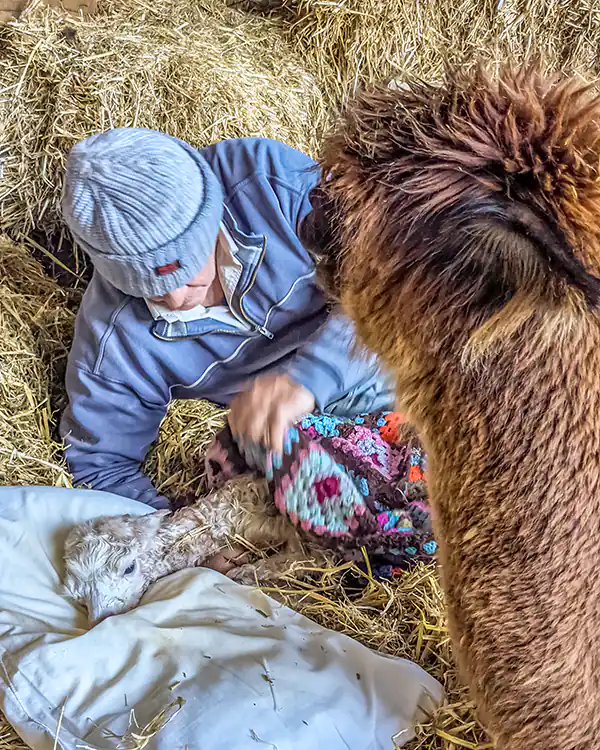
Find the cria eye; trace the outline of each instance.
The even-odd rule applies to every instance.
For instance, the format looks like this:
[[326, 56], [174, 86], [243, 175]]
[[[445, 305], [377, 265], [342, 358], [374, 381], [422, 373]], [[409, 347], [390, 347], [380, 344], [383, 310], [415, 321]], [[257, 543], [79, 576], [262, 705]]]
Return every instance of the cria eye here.
[[123, 574], [126, 575], [131, 575], [134, 571], [136, 566], [134, 561], [124, 570]]

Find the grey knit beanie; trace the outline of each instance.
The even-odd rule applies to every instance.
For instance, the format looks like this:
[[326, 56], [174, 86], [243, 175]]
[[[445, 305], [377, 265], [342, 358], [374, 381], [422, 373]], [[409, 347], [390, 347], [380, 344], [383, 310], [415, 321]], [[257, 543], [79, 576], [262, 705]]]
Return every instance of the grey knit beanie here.
[[97, 271], [119, 289], [129, 295], [141, 297], [161, 296], [187, 283], [198, 274], [215, 248], [223, 209], [222, 187], [208, 164], [196, 149], [173, 137], [146, 129], [122, 128], [91, 136], [73, 147], [68, 157], [62, 200], [63, 215], [75, 239], [89, 255]]

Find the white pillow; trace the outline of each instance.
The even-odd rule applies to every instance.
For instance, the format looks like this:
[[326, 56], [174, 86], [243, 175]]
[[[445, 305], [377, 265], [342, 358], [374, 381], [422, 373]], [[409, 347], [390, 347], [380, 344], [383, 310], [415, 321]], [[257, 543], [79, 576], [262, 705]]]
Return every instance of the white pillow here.
[[400, 732], [402, 744], [410, 739], [418, 704], [428, 709], [441, 698], [441, 685], [411, 662], [377, 654], [349, 638], [323, 628], [255, 590], [235, 584], [221, 574], [205, 569], [186, 570], [152, 585], [137, 610], [105, 620], [90, 631], [84, 614], [61, 591], [63, 542], [72, 525], [100, 515], [145, 514], [149, 507], [107, 493], [51, 488], [0, 488], [0, 707], [10, 722], [33, 750], [52, 750], [59, 725], [58, 747], [117, 748], [118, 739], [107, 737], [105, 729], [121, 735], [127, 730], [132, 708], [139, 725], [143, 727], [179, 696], [186, 702], [179, 712], [146, 746], [160, 750], [316, 750], [392, 750], [392, 736]]

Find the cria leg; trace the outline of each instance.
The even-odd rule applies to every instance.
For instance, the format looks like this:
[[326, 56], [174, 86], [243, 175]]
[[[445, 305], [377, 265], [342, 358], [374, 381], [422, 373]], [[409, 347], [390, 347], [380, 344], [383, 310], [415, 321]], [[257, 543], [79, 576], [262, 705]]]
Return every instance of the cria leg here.
[[240, 477], [229, 481], [194, 504], [181, 509], [174, 514], [168, 525], [171, 531], [177, 530], [177, 541], [175, 545], [164, 545], [171, 548], [169, 558], [176, 558], [179, 565], [184, 557], [187, 565], [207, 564], [222, 572], [228, 572], [236, 563], [235, 558], [247, 548], [262, 551], [285, 548], [295, 552], [302, 548], [295, 528], [288, 518], [278, 512], [271, 498], [267, 482], [250, 477]]
[[295, 551], [288, 549], [253, 563], [248, 563], [235, 568], [226, 575], [242, 585], [255, 585], [259, 583], [264, 583], [278, 579], [294, 562], [301, 562], [312, 563], [316, 565], [324, 564], [326, 560], [325, 554], [311, 551], [310, 556], [301, 550]]
[[272, 515], [247, 513], [243, 518], [237, 535], [259, 549], [278, 547], [285, 545], [297, 549], [301, 547], [296, 529], [287, 517], [280, 514]]

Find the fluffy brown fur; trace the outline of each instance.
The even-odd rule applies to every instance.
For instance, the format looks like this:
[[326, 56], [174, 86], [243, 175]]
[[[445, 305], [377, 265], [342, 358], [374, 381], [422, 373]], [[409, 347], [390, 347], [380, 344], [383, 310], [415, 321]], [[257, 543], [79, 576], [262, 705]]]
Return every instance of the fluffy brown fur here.
[[459, 664], [499, 750], [595, 750], [600, 748], [600, 593], [595, 586], [600, 553], [600, 283], [600, 100], [580, 81], [549, 78], [531, 67], [491, 75], [451, 73], [439, 89], [418, 83], [399, 89], [378, 86], [360, 95], [329, 142], [323, 165], [326, 182], [314, 195], [315, 211], [304, 228], [323, 270], [326, 286], [356, 323], [360, 339], [383, 357], [397, 376], [398, 406], [417, 424], [429, 455], [429, 480], [452, 635]]

